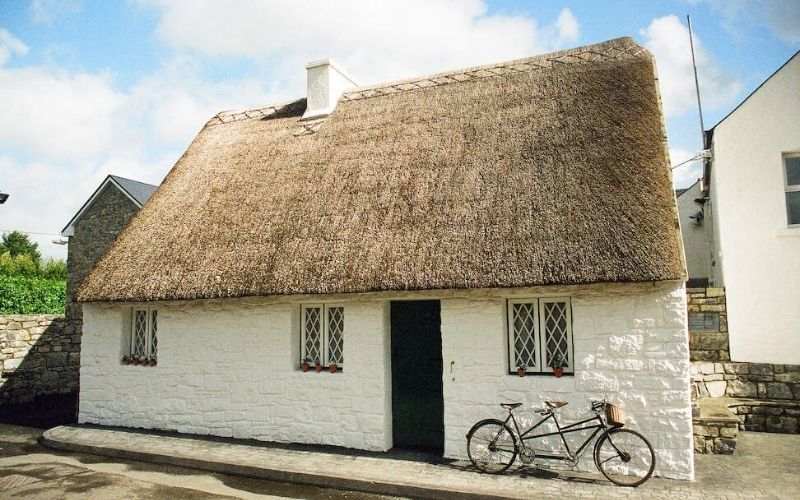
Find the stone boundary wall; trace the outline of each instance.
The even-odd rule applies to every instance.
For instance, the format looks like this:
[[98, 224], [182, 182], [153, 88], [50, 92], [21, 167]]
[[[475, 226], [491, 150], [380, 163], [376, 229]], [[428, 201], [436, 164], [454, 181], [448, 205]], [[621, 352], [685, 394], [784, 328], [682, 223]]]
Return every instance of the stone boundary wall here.
[[[772, 432], [795, 433], [800, 432], [800, 371], [800, 365], [738, 362], [730, 359], [728, 342], [727, 309], [724, 288], [689, 288], [687, 292], [687, 308], [690, 316], [689, 321], [690, 355], [694, 399], [719, 398], [747, 399], [746, 403], [732, 405], [732, 409], [739, 417], [741, 429]], [[702, 313], [710, 317], [691, 317]]]
[[29, 403], [40, 396], [71, 393], [78, 390], [80, 334], [68, 324], [63, 316], [51, 315], [8, 315], [0, 317], [0, 388], [0, 405]]

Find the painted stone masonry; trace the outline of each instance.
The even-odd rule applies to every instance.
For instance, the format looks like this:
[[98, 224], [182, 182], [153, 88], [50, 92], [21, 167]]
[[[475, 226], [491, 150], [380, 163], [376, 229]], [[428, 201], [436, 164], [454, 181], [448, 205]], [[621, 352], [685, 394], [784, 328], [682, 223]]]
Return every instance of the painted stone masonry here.
[[[690, 480], [693, 475], [692, 437], [689, 382], [689, 361], [683, 286], [679, 282], [642, 285], [604, 285], [576, 288], [569, 293], [572, 298], [575, 375], [561, 378], [528, 376], [521, 378], [508, 374], [505, 346], [505, 301], [499, 297], [449, 299], [442, 301], [442, 336], [443, 340], [446, 456], [465, 458], [464, 436], [477, 419], [504, 416], [498, 402], [521, 401], [530, 416], [550, 398], [567, 400], [570, 404], [560, 411], [564, 421], [586, 418], [590, 400], [606, 398], [623, 407], [628, 415], [628, 424], [648, 437], [657, 452], [657, 475]], [[579, 466], [586, 470], [595, 470], [588, 452]], [[455, 361], [452, 374], [448, 369], [450, 361]], [[559, 290], [542, 289], [555, 294]]]
[[[120, 362], [129, 341], [131, 304], [85, 304], [81, 380], [80, 422], [120, 426], [176, 430], [181, 432], [273, 441], [323, 444], [384, 451], [392, 447], [392, 428], [389, 306], [392, 299], [440, 299], [443, 364], [445, 457], [465, 458], [466, 431], [479, 419], [502, 415], [500, 401], [522, 401], [528, 411], [541, 406], [544, 399], [558, 397], [571, 402], [563, 411], [564, 421], [587, 412], [589, 399], [606, 397], [626, 408], [630, 425], [649, 437], [657, 452], [657, 475], [691, 480], [693, 469], [689, 366], [684, 287], [680, 282], [625, 284], [504, 290], [325, 296], [345, 308], [344, 369], [336, 374], [299, 371], [299, 310], [302, 298], [258, 298], [159, 303], [158, 365], [153, 367], [127, 366]], [[554, 295], [572, 298], [575, 377], [530, 376], [522, 378], [507, 373], [506, 300]], [[309, 303], [321, 297], [307, 297]]]
[[12, 315], [0, 317], [0, 405], [11, 404], [29, 403], [39, 396], [76, 392], [78, 388], [79, 345], [79, 333], [69, 326], [63, 317], [54, 315]]
[[79, 421], [118, 426], [175, 430], [179, 432], [279, 442], [311, 443], [381, 451], [391, 447], [390, 403], [386, 399], [390, 382], [385, 361], [388, 355], [388, 304], [383, 302], [355, 302], [346, 304], [345, 368], [335, 374], [299, 371], [299, 312], [295, 303], [278, 301], [239, 299], [235, 300], [164, 304], [159, 306], [158, 364], [154, 367], [123, 365], [120, 361], [129, 343], [130, 307], [88, 304], [84, 306], [84, 324], [81, 372], [81, 396]]

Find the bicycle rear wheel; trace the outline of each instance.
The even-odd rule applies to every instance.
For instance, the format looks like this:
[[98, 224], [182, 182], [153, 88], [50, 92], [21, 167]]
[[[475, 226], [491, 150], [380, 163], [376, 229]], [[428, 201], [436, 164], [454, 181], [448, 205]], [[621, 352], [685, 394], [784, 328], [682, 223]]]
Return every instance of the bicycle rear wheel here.
[[517, 446], [516, 439], [512, 431], [504, 422], [497, 420], [484, 420], [474, 425], [467, 435], [467, 449], [469, 458], [474, 466], [484, 472], [496, 474], [504, 472], [513, 464], [517, 454]]
[[640, 485], [649, 479], [655, 468], [655, 455], [651, 444], [638, 432], [627, 429], [616, 428], [610, 430], [600, 438], [595, 448], [595, 464], [605, 477], [617, 485], [633, 487]]

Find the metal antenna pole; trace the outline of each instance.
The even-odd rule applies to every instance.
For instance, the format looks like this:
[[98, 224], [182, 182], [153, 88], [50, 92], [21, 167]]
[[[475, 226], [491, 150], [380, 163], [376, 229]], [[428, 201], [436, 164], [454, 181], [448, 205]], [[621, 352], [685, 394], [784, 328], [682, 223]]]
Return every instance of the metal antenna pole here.
[[701, 147], [705, 150], [705, 133], [699, 85], [695, 55], [691, 25], [690, 15], [687, 15], [687, 19], [690, 45], [694, 75], [695, 84], [700, 123], [701, 133]]

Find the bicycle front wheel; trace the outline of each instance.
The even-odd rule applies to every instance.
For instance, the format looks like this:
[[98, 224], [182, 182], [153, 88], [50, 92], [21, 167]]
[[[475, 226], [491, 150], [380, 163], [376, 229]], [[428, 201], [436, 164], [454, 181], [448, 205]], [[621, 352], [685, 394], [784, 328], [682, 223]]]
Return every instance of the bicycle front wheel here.
[[618, 429], [610, 430], [600, 438], [595, 449], [595, 464], [605, 477], [617, 485], [633, 487], [640, 485], [649, 479], [655, 468], [655, 455], [651, 444], [638, 432], [627, 429]]
[[499, 420], [484, 420], [474, 425], [467, 435], [467, 447], [468, 455], [473, 465], [483, 472], [496, 474], [504, 472], [513, 464], [517, 454], [517, 445], [515, 436], [509, 427]]

